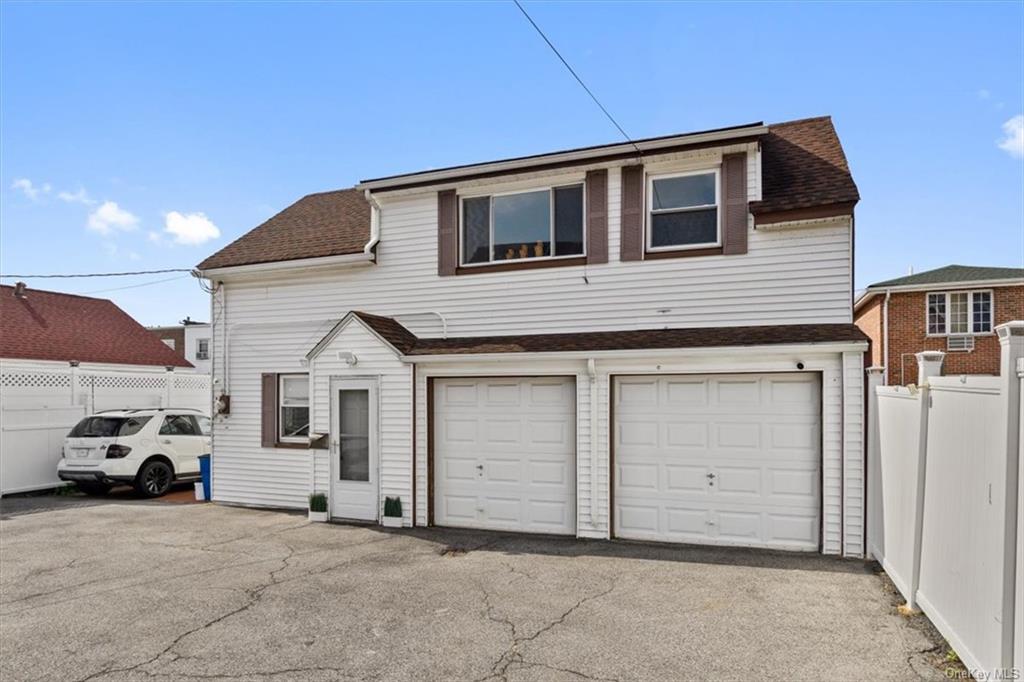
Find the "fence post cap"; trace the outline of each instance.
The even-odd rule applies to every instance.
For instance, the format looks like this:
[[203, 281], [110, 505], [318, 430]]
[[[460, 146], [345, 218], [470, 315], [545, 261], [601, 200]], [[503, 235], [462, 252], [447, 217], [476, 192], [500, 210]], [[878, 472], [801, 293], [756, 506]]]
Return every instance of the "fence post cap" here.
[[935, 361], [942, 360], [946, 353], [942, 351], [922, 351], [914, 354], [919, 361], [923, 360], [926, 361]]
[[879, 375], [883, 373], [885, 368], [882, 366], [873, 365], [865, 369], [866, 373], [870, 375]]
[[1000, 339], [1006, 338], [1012, 336], [1024, 336], [1024, 320], [1015, 320], [995, 326], [994, 330]]

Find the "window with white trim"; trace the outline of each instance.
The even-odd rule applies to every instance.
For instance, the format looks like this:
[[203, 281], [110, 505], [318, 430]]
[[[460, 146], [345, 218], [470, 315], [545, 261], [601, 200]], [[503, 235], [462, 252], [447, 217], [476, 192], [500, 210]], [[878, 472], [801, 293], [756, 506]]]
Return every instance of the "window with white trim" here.
[[928, 293], [926, 299], [927, 335], [962, 335], [991, 333], [993, 316], [992, 291], [960, 291], [958, 292], [940, 292]]
[[648, 214], [647, 249], [651, 251], [713, 247], [721, 245], [720, 222], [720, 188], [719, 173], [717, 169], [649, 176], [648, 184]]
[[279, 402], [279, 418], [278, 422], [279, 430], [279, 441], [284, 442], [291, 442], [304, 443], [308, 442], [309, 426], [309, 380], [307, 374], [281, 374], [279, 378], [279, 388], [278, 392]]
[[209, 352], [210, 338], [200, 338], [196, 340], [196, 360], [209, 360]]
[[521, 192], [463, 198], [461, 202], [460, 257], [462, 265], [478, 265], [487, 263], [584, 255], [584, 193], [582, 183]]

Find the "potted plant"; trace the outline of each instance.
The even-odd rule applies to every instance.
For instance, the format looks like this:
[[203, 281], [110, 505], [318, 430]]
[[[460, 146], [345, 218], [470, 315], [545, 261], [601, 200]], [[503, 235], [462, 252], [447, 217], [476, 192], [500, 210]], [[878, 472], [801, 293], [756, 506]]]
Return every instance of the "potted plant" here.
[[326, 522], [329, 520], [328, 503], [327, 496], [323, 493], [315, 492], [309, 496], [309, 510], [308, 517], [310, 521], [319, 522]]
[[384, 507], [384, 516], [382, 522], [385, 527], [391, 527], [400, 528], [403, 524], [402, 508], [401, 499], [398, 497], [386, 497]]

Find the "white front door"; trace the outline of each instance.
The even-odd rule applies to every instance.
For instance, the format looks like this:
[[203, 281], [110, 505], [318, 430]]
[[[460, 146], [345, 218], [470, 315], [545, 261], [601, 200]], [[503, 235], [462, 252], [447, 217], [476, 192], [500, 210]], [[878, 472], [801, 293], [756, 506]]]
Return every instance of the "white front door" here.
[[332, 378], [330, 383], [331, 397], [331, 414], [330, 449], [332, 480], [331, 501], [331, 517], [336, 518], [371, 521], [377, 521], [379, 504], [378, 469], [378, 409], [377, 386], [376, 380]]
[[818, 550], [820, 531], [821, 424], [820, 378], [814, 373], [784, 374], [731, 374], [617, 377], [614, 383], [614, 530], [616, 537], [677, 542], [737, 545], [808, 551]]
[[435, 379], [434, 384], [434, 522], [439, 525], [572, 535], [575, 531], [575, 459], [576, 437], [575, 410], [575, 380], [567, 377], [498, 377], [494, 378]]

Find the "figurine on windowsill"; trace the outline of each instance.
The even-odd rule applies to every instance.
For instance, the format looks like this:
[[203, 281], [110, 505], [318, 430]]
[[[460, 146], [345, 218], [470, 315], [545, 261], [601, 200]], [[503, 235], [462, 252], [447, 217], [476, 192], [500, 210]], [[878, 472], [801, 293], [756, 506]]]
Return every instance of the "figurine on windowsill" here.
[[542, 241], [538, 240], [534, 246], [534, 251], [535, 257], [540, 257], [544, 256], [544, 249]]
[[529, 249], [527, 244], [521, 244], [519, 251], [519, 258], [529, 258]]
[[515, 252], [513, 248], [509, 247], [507, 250], [505, 257], [506, 260], [511, 260], [515, 258]]

